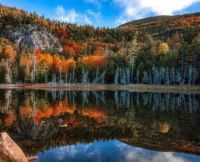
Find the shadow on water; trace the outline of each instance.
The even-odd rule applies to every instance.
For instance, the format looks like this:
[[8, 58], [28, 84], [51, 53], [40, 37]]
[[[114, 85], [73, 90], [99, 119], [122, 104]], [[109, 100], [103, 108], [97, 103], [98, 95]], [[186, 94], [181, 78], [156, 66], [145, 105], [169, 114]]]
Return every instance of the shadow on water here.
[[[8, 91], [0, 91], [0, 131], [7, 131], [12, 137], [21, 147], [27, 155], [39, 155], [39, 161], [63, 161], [55, 158], [62, 157], [71, 161], [80, 161], [80, 159], [73, 157], [81, 157], [82, 161], [91, 161], [94, 157], [99, 158], [99, 161], [134, 161], [150, 161], [160, 157], [162, 161], [169, 161], [171, 156], [171, 158], [189, 160], [200, 160], [200, 156], [191, 154], [200, 154], [200, 132], [199, 128], [200, 118], [200, 95], [189, 94], [157, 93], [139, 93], [123, 91], [112, 92], [104, 91], [31, 91], [24, 90], [18, 91], [6, 90]], [[189, 154], [184, 154], [180, 152], [191, 153]]]

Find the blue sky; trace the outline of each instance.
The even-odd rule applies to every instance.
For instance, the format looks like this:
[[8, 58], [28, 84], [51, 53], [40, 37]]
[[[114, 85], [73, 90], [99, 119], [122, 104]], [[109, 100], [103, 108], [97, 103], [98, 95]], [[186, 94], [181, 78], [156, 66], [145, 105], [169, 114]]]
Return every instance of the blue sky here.
[[200, 0], [0, 0], [0, 3], [8, 6], [12, 6], [20, 8], [31, 12], [36, 11], [39, 15], [43, 15], [49, 18], [72, 23], [76, 23], [81, 25], [88, 24], [101, 27], [103, 26], [108, 27], [115, 27], [123, 23], [133, 20], [151, 16], [160, 15], [171, 15], [187, 13], [196, 12], [200, 12]]

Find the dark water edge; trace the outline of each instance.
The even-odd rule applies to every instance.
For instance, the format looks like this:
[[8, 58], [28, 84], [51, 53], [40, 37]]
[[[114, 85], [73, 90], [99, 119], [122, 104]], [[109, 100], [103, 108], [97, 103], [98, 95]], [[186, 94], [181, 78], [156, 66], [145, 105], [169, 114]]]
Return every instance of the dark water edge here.
[[[95, 157], [99, 157], [102, 162], [112, 161], [110, 158], [114, 158], [115, 153], [121, 155], [115, 161], [120, 161], [121, 157], [125, 161], [129, 161], [125, 157], [126, 154], [121, 151], [117, 145], [123, 146], [127, 151], [131, 151], [131, 156], [138, 148], [142, 150], [138, 153], [141, 157], [140, 161], [149, 159], [154, 160], [146, 154], [164, 156], [165, 162], [169, 155], [176, 159], [180, 158], [185, 162], [187, 158], [200, 161], [200, 132], [199, 128], [200, 118], [200, 95], [187, 93], [169, 93], [114, 91], [86, 91], [47, 90], [30, 90], [21, 89], [17, 90], [0, 90], [0, 131], [7, 131], [11, 136], [28, 156], [33, 156], [38, 155], [39, 159], [46, 157], [46, 161], [60, 157], [63, 150], [65, 156], [72, 161], [78, 161], [77, 157], [81, 157], [87, 161], [92, 160], [87, 156], [92, 154], [88, 147], [92, 146], [93, 150], [103, 147], [98, 152], [103, 154], [96, 154]], [[72, 147], [78, 155], [74, 157], [68, 157], [68, 155]], [[102, 150], [107, 149], [107, 154]], [[86, 148], [87, 152], [83, 152]]]

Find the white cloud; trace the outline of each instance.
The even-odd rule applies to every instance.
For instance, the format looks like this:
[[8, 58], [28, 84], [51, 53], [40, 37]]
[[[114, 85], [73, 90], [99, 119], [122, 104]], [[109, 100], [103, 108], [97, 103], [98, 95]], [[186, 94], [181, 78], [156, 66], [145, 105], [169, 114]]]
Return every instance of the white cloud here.
[[175, 0], [171, 1], [167, 0], [158, 0], [160, 1], [154, 0], [140, 0], [141, 4], [140, 4], [142, 8], [148, 8], [157, 13], [158, 14], [164, 14], [171, 15], [176, 11], [182, 10], [183, 9], [193, 4], [194, 3], [200, 1], [198, 0]]
[[120, 151], [122, 156], [124, 156], [124, 160], [123, 161], [131, 162], [135, 161], [140, 162], [190, 162], [190, 160], [187, 160], [187, 155], [184, 155], [180, 153], [166, 152], [153, 151], [137, 147], [133, 147], [129, 145], [119, 142], [117, 142], [116, 148], [117, 146]]
[[168, 0], [115, 0], [113, 1], [124, 9], [124, 10], [123, 14], [120, 16], [116, 22], [119, 23], [126, 21], [128, 21], [134, 19], [138, 19], [144, 17], [148, 15], [148, 13], [152, 12], [157, 15], [172, 15], [177, 11], [183, 10], [191, 5], [196, 2], [200, 2], [200, 0], [172, 0], [174, 1]]
[[86, 24], [92, 24], [92, 22], [88, 16], [89, 15], [83, 14], [81, 14], [77, 13], [75, 9], [70, 9], [72, 10], [67, 11], [62, 7], [64, 6], [58, 6], [56, 9], [56, 13], [57, 19], [64, 22], [72, 23], [83, 24], [81, 25]]

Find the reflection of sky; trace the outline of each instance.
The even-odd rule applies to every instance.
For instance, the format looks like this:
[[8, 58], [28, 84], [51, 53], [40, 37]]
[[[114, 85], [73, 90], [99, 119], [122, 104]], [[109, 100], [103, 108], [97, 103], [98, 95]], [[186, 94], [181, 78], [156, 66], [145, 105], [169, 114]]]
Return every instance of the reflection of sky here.
[[88, 144], [82, 144], [74, 145], [63, 147], [54, 148], [39, 154], [38, 157], [38, 161], [41, 162], [200, 162], [200, 156], [188, 154], [172, 152], [163, 152], [153, 151], [136, 147], [131, 146], [120, 142], [121, 141], [114, 140], [110, 140], [112, 141], [105, 141], [107, 142], [100, 141], [98, 142], [96, 141], [92, 143]]

